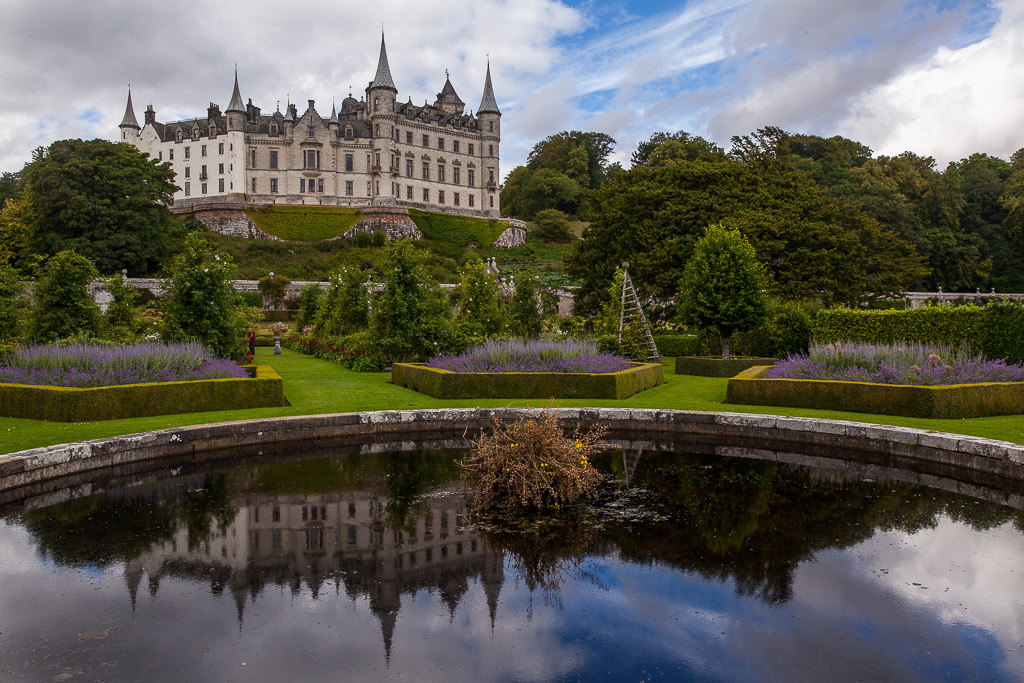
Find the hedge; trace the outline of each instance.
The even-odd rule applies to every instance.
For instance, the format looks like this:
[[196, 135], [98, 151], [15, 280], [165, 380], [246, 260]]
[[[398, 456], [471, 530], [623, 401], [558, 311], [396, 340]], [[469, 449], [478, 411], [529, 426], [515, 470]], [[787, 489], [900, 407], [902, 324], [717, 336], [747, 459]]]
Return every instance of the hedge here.
[[856, 382], [821, 380], [765, 379], [760, 378], [769, 368], [762, 366], [751, 368], [728, 381], [726, 403], [749, 405], [793, 407], [938, 419], [959, 419], [1024, 414], [1024, 383], [991, 383], [936, 386], [891, 385]]
[[732, 358], [710, 357], [676, 357], [675, 362], [675, 373], [679, 375], [685, 375], [711, 377], [733, 377], [743, 371], [755, 366], [773, 365], [777, 359], [769, 358]]
[[89, 388], [71, 388], [14, 384], [0, 384], [0, 416], [62, 422], [81, 422], [195, 412], [283, 406], [288, 405], [283, 393], [282, 378], [269, 366], [252, 366], [247, 369], [254, 377], [139, 384]]
[[428, 367], [419, 363], [397, 363], [392, 366], [392, 383], [441, 399], [493, 398], [498, 399], [527, 398], [550, 399], [584, 398], [589, 399], [623, 399], [645, 390], [664, 383], [663, 366], [659, 363], [634, 363], [632, 368], [620, 372], [606, 373], [459, 373]]
[[695, 355], [698, 353], [698, 339], [697, 335], [688, 334], [666, 333], [654, 333], [653, 336], [659, 355], [667, 357], [688, 356]]
[[953, 306], [934, 306], [902, 311], [898, 310], [871, 311], [846, 309], [835, 309], [820, 311], [815, 318], [814, 338], [817, 343], [844, 342], [890, 343], [902, 341], [915, 341], [956, 345], [967, 343], [975, 351], [993, 359], [1007, 358], [1010, 363], [1024, 363], [1024, 306], [1016, 303], [999, 302], [980, 307], [975, 305]]

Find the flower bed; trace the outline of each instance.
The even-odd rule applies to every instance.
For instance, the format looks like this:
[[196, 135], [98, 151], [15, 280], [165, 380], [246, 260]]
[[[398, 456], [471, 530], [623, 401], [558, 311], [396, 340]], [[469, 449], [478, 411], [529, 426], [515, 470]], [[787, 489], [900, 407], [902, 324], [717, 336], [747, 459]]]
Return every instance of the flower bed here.
[[607, 373], [523, 372], [454, 372], [415, 363], [395, 363], [392, 368], [392, 383], [441, 399], [472, 398], [490, 398], [494, 399], [517, 398], [563, 399], [572, 398], [597, 399], [623, 399], [645, 390], [664, 383], [663, 366], [659, 363], [630, 363], [629, 369]]
[[461, 354], [441, 354], [428, 360], [427, 367], [462, 373], [610, 373], [622, 371], [631, 367], [630, 362], [618, 355], [599, 352], [594, 341], [536, 341], [504, 340], [488, 342], [474, 347]]
[[366, 353], [362, 349], [347, 345], [342, 339], [332, 340], [326, 340], [316, 339], [307, 335], [294, 335], [285, 338], [282, 342], [283, 346], [307, 355], [311, 355], [359, 372], [378, 372], [384, 369], [385, 363], [383, 358], [377, 353]]
[[914, 342], [889, 344], [845, 343], [813, 344], [807, 354], [797, 354], [777, 363], [764, 377], [774, 379], [805, 379], [853, 381], [886, 384], [930, 386], [1000, 382], [1024, 382], [1024, 366], [1007, 364], [1005, 360], [989, 360], [978, 354], [972, 353], [967, 346], [953, 347], [949, 345]]
[[284, 396], [282, 378], [269, 366], [250, 366], [243, 369], [243, 378], [148, 383], [86, 388], [0, 384], [0, 416], [64, 422], [80, 422], [171, 414], [282, 406], [289, 405]]
[[1024, 414], [1024, 383], [988, 383], [935, 386], [896, 385], [849, 381], [786, 379], [767, 379], [768, 365], [748, 369], [728, 381], [725, 403], [749, 405], [804, 408], [939, 419], [959, 419]]
[[184, 381], [247, 377], [245, 371], [232, 361], [216, 357], [199, 342], [177, 342], [168, 344], [153, 342], [118, 346], [89, 343], [38, 345], [20, 348], [6, 355], [0, 363], [0, 383], [71, 388], [84, 388], [146, 383]]

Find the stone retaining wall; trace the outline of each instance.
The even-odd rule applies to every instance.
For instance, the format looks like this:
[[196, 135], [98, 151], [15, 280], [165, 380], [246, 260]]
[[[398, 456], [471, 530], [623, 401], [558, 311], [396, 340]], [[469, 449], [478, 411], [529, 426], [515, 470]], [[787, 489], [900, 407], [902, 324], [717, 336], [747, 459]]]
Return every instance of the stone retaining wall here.
[[384, 232], [389, 241], [405, 238], [416, 240], [423, 240], [424, 236], [410, 216], [406, 208], [380, 206], [362, 208], [362, 218], [349, 230], [342, 237], [351, 238], [356, 234], [362, 232], [370, 233], [375, 232]]
[[[954, 481], [953, 489], [969, 493], [974, 485], [1004, 492], [1000, 502], [1024, 508], [1024, 445], [917, 429], [841, 421], [749, 414], [621, 408], [556, 408], [564, 427], [607, 425], [608, 437], [686, 450], [692, 443], [715, 438], [723, 442], [714, 452], [726, 455], [749, 451], [759, 457], [811, 465], [821, 459], [855, 460], [867, 467], [895, 468], [906, 471], [910, 480], [928, 484], [928, 478], [940, 477]], [[471, 437], [491, 423], [492, 418], [515, 419], [523, 415], [540, 416], [540, 409], [449, 409], [410, 411], [384, 411], [276, 418], [191, 426], [29, 450], [0, 456], [0, 498], [9, 500], [52, 479], [76, 476], [108, 468], [152, 461], [156, 467], [166, 460], [193, 462], [230, 458], [233, 464], [241, 464], [246, 453], [261, 456], [268, 452], [325, 447], [342, 440], [364, 443], [384, 440], [403, 441]]]

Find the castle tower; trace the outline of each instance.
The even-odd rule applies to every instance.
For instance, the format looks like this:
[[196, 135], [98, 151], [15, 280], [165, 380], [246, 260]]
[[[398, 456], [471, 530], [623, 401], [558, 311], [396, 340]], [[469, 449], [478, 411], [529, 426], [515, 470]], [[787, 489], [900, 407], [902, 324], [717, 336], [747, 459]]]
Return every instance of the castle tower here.
[[230, 102], [226, 110], [228, 131], [244, 131], [244, 126], [246, 114], [246, 108], [239, 91], [237, 67], [235, 73], [233, 91]]
[[371, 166], [373, 195], [373, 203], [379, 205], [394, 205], [394, 180], [398, 174], [398, 167], [395, 161], [395, 134], [397, 89], [391, 76], [383, 32], [377, 71], [374, 79], [367, 88], [367, 100], [371, 129], [373, 137], [373, 156]]
[[435, 103], [435, 107], [439, 108], [449, 115], [456, 114], [463, 115], [465, 103], [460, 99], [450, 81], [447, 71], [446, 72], [446, 80], [441, 92], [437, 96]]
[[485, 82], [482, 99], [477, 111], [482, 139], [481, 146], [482, 162], [484, 173], [483, 181], [485, 190], [485, 205], [486, 215], [493, 216], [500, 216], [500, 210], [498, 184], [500, 177], [499, 160], [500, 120], [501, 114], [494, 95], [492, 84], [489, 64], [488, 60]]
[[129, 88], [126, 109], [122, 122], [118, 125], [121, 131], [121, 141], [128, 142], [133, 145], [141, 130], [134, 113], [131, 95], [130, 86]]

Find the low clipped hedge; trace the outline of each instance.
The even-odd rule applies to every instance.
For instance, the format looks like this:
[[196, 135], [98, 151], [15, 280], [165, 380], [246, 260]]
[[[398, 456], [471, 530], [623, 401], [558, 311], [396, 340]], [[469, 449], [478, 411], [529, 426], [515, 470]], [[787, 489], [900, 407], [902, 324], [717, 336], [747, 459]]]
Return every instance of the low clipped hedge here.
[[761, 366], [751, 368], [730, 379], [727, 388], [726, 403], [736, 404], [806, 408], [938, 419], [959, 419], [1024, 413], [1024, 383], [990, 383], [936, 386], [887, 385], [862, 382], [761, 378], [770, 366]]
[[663, 366], [659, 363], [634, 363], [632, 368], [614, 373], [459, 373], [429, 367], [419, 363], [395, 363], [392, 368], [392, 383], [441, 399], [493, 398], [498, 399], [514, 398], [563, 399], [574, 398], [597, 399], [623, 399], [645, 390], [664, 383]]
[[489, 247], [508, 228], [508, 224], [497, 219], [488, 219], [457, 215], [428, 212], [409, 208], [409, 216], [427, 239], [451, 243], [463, 247], [473, 243], [480, 247]]
[[815, 318], [813, 338], [818, 343], [843, 342], [889, 343], [911, 341], [947, 344], [955, 346], [966, 342], [974, 350], [992, 359], [1007, 358], [1010, 363], [1024, 363], [1024, 305], [1011, 302], [996, 302], [982, 307], [974, 305], [952, 306], [934, 306], [908, 310], [875, 310], [831, 309], [818, 312]]
[[733, 377], [743, 371], [755, 366], [773, 365], [777, 359], [769, 358], [732, 358], [710, 357], [675, 357], [675, 374], [710, 377]]
[[288, 405], [283, 393], [282, 378], [269, 366], [253, 366], [247, 369], [253, 376], [249, 378], [237, 378], [139, 384], [89, 388], [71, 388], [14, 384], [0, 384], [0, 416], [62, 422], [81, 422], [195, 412], [283, 406]]

